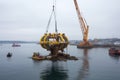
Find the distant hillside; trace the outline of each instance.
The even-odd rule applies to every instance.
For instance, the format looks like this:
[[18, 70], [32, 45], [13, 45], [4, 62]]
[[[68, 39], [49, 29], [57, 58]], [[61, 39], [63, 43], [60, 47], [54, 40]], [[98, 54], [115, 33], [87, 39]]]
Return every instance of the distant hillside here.
[[[120, 45], [120, 39], [118, 38], [110, 38], [106, 39], [99, 39], [89, 40], [92, 44], [97, 45]], [[70, 45], [77, 45], [82, 41], [80, 40], [70, 40], [69, 43], [70, 41]]]

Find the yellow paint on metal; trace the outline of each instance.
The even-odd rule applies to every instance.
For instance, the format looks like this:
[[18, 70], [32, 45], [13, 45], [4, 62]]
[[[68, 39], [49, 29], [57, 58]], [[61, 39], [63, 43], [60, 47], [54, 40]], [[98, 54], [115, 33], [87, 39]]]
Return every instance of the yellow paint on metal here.
[[67, 47], [68, 43], [69, 43], [68, 39], [65, 35], [64, 33], [46, 33], [41, 37], [40, 42], [41, 46], [44, 48], [48, 50], [50, 50], [50, 47], [56, 45], [60, 46], [59, 47], [59, 50], [62, 50]]

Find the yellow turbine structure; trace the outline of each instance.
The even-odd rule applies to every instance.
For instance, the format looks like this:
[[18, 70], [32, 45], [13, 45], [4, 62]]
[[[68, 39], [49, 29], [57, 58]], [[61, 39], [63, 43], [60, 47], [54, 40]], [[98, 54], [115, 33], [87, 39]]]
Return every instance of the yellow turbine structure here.
[[58, 47], [58, 51], [59, 50], [63, 51], [64, 48], [66, 48], [69, 42], [67, 37], [66, 37], [64, 33], [46, 33], [41, 37], [40, 42], [41, 46], [46, 49], [49, 50], [51, 50], [51, 47]]
[[[69, 42], [67, 36], [63, 33], [58, 33], [57, 27], [57, 23], [55, 11], [55, 5], [56, 1], [54, 0], [53, 0], [54, 2], [52, 12], [49, 19], [47, 26], [46, 33], [41, 37], [40, 42], [41, 46], [46, 49], [50, 51], [51, 51], [51, 55], [56, 55], [60, 52], [61, 53], [63, 53], [65, 47], [66, 48], [67, 47]], [[49, 26], [52, 18], [52, 16], [54, 16], [55, 24], [55, 33], [48, 33]]]

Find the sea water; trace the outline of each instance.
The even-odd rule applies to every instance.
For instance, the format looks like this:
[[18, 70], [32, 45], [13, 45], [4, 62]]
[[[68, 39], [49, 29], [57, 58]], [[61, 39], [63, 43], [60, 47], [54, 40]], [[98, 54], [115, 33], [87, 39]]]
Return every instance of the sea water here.
[[[78, 57], [79, 60], [58, 61], [51, 61], [47, 60], [39, 61], [35, 61], [31, 59], [33, 52], [38, 52], [42, 55], [48, 55], [50, 52], [42, 48], [41, 47], [40, 45], [36, 44], [21, 44], [21, 47], [12, 47], [12, 44], [2, 44], [0, 47], [0, 80], [119, 80], [120, 78], [120, 59], [118, 55], [118, 57], [110, 56], [108, 52], [109, 48], [102, 48], [84, 49], [79, 49], [75, 46], [71, 46], [69, 45], [67, 49], [64, 50], [64, 51], [72, 56], [72, 55]], [[7, 57], [6, 56], [8, 52], [10, 52], [12, 53], [12, 57], [9, 58]]]

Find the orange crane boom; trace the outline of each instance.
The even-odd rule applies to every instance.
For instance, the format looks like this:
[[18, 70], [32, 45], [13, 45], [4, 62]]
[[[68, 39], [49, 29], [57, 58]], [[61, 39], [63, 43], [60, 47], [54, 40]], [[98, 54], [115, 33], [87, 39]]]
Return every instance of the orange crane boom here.
[[88, 40], [88, 37], [89, 27], [86, 22], [85, 20], [81, 15], [80, 10], [78, 4], [76, 0], [74, 0], [74, 2], [77, 14], [80, 25], [82, 31], [83, 37], [83, 42], [79, 43], [81, 44], [77, 46], [82, 47], [90, 47], [91, 45]]

